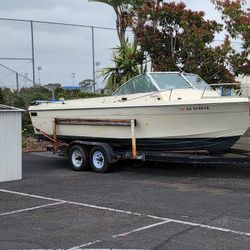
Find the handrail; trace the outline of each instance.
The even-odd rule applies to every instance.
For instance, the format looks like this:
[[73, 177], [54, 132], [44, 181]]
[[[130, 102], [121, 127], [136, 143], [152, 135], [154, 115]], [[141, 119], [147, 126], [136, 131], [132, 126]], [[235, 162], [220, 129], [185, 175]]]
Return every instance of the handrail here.
[[[215, 84], [211, 84], [208, 86], [205, 86], [201, 96], [201, 98], [203, 98], [207, 89], [210, 85], [210, 87], [216, 87], [231, 86], [238, 86], [240, 87], [244, 85], [245, 84], [239, 83], [217, 83]], [[241, 88], [240, 94], [242, 93], [242, 89]]]
[[217, 83], [215, 84], [211, 84], [208, 86], [213, 86], [211, 87], [218, 86], [231, 86], [235, 85], [236, 86], [241, 86], [245, 84], [239, 83]]

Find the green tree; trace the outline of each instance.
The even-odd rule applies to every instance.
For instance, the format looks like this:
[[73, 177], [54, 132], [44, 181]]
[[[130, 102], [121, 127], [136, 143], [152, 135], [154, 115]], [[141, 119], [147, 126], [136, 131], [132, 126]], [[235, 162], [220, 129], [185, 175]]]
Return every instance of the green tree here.
[[152, 69], [155, 71], [169, 71], [184, 70], [188, 72], [197, 73], [208, 81], [213, 83], [220, 81], [234, 80], [233, 74], [230, 74], [229, 55], [233, 53], [229, 40], [226, 38], [223, 44], [216, 47], [212, 46], [214, 39], [216, 33], [222, 31], [223, 26], [215, 21], [205, 20], [205, 13], [201, 11], [194, 11], [187, 9], [185, 4], [181, 2], [179, 3], [172, 2], [168, 3], [161, 1], [153, 0], [147, 2], [141, 7], [136, 7], [136, 12], [137, 16], [133, 18], [134, 21], [132, 26], [138, 43], [143, 51], [148, 52], [152, 62]]
[[225, 22], [225, 28], [229, 34], [232, 39], [240, 39], [242, 42], [241, 51], [239, 52], [234, 51], [231, 56], [230, 59], [232, 65], [235, 73], [237, 74], [250, 75], [250, 62], [249, 58], [250, 54], [250, 8], [246, 8], [245, 6], [247, 2], [244, 0], [212, 0], [216, 7], [222, 14], [222, 18]]
[[9, 88], [4, 88], [2, 89], [3, 95], [3, 104], [5, 105], [12, 106], [14, 105], [14, 101], [15, 97], [16, 96], [14, 91], [13, 91]]
[[16, 96], [13, 101], [13, 106], [19, 108], [26, 110], [22, 113], [22, 126], [23, 132], [25, 135], [29, 135], [33, 133], [33, 128], [31, 124], [31, 120], [29, 114], [27, 110], [28, 107], [23, 96]]
[[1, 87], [0, 90], [0, 104], [3, 104], [4, 102], [4, 97], [3, 92]]
[[111, 91], [115, 90], [125, 82], [134, 77], [147, 71], [147, 65], [145, 61], [145, 57], [143, 52], [137, 49], [137, 48], [134, 44], [129, 42], [126, 40], [124, 44], [120, 47], [115, 48], [113, 57], [114, 67], [104, 68], [102, 71], [102, 75], [107, 82], [105, 88]]

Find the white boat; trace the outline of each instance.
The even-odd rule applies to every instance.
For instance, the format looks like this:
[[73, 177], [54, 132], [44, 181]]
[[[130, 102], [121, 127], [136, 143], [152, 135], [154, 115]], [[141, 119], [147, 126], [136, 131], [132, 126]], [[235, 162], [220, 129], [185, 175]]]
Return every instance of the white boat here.
[[[250, 126], [249, 109], [249, 98], [237, 97], [222, 97], [203, 80], [198, 76], [193, 74], [174, 72], [152, 72], [134, 78], [123, 85], [111, 96], [87, 99], [67, 100], [59, 102], [36, 102], [28, 108], [34, 127], [40, 130], [35, 130], [38, 135], [43, 131], [49, 135], [53, 134], [52, 119], [66, 119], [74, 121], [81, 120], [119, 120], [123, 119], [136, 120], [136, 129], [135, 127], [137, 150], [206, 150], [214, 152], [225, 151], [231, 147]], [[106, 142], [113, 146], [126, 148], [131, 147], [131, 132], [129, 127], [98, 124], [86, 124], [70, 122], [57, 126], [57, 138], [69, 143], [74, 140], [85, 140], [99, 142]]]

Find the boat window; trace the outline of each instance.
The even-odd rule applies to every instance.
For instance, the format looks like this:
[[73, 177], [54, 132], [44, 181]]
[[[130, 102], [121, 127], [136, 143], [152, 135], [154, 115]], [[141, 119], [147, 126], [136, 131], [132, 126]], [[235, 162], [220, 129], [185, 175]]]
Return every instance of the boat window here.
[[209, 85], [209, 84], [205, 82], [202, 78], [197, 75], [193, 74], [184, 74], [184, 77], [191, 83], [194, 88], [201, 89], [207, 88], [208, 89], [212, 89]]
[[115, 92], [114, 95], [122, 95], [131, 94], [142, 93], [153, 92], [157, 91], [156, 87], [153, 85], [147, 75], [141, 75], [131, 80], [126, 83]]
[[161, 90], [170, 89], [176, 89], [191, 88], [190, 84], [178, 73], [152, 73], [150, 74], [154, 80]]

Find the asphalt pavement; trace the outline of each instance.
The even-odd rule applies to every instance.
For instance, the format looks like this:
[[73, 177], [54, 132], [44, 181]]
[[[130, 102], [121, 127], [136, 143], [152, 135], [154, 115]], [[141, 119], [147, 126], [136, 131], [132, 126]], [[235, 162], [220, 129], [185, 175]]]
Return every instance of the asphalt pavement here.
[[113, 173], [99, 174], [90, 171], [86, 172], [78, 172], [71, 170], [68, 160], [43, 153], [41, 154], [23, 154], [23, 179], [19, 181], [0, 183], [0, 249], [148, 249], [231, 249], [250, 250], [250, 167], [215, 166], [211, 167], [203, 166], [163, 164], [123, 162], [116, 165]]

